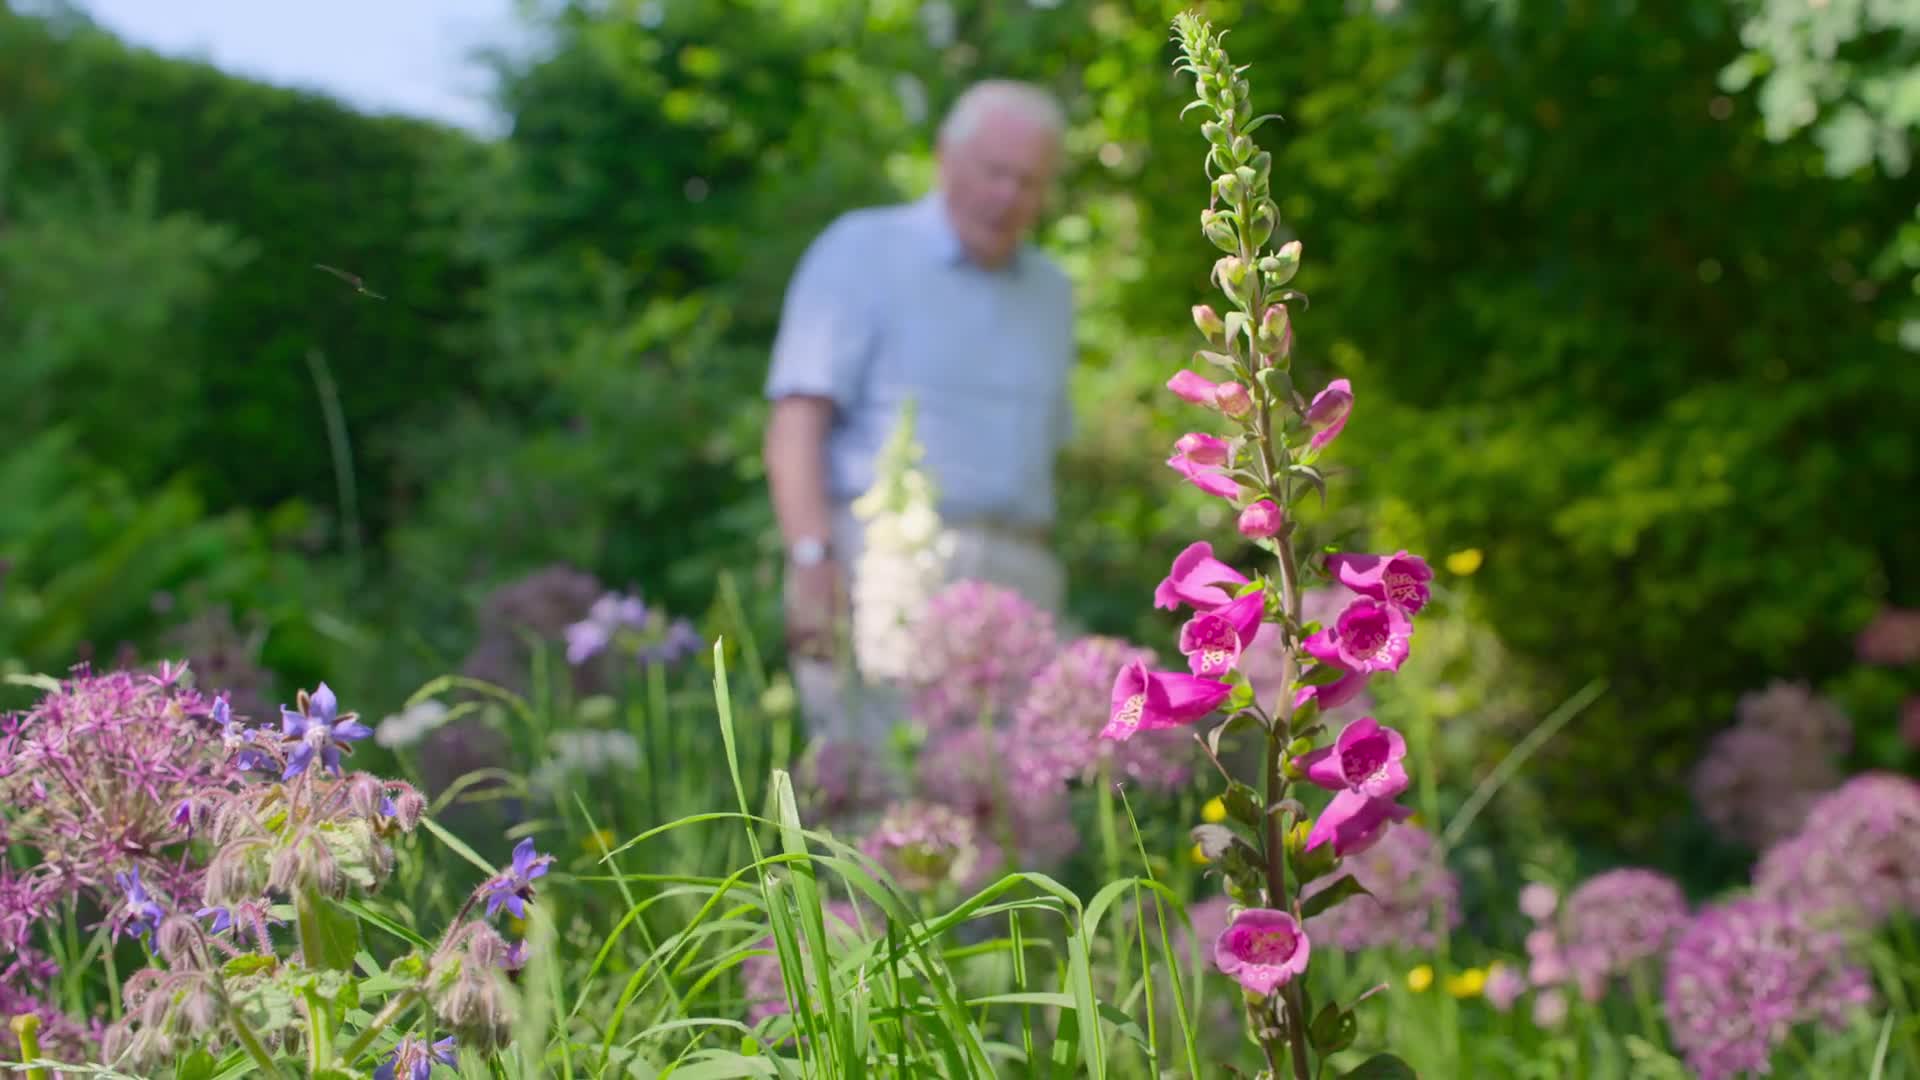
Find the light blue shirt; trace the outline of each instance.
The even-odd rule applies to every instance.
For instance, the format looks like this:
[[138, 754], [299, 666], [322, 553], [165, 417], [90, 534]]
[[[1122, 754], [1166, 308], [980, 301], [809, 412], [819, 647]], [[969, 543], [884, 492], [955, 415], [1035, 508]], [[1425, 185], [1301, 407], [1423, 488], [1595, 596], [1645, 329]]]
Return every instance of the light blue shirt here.
[[838, 218], [807, 248], [788, 287], [764, 393], [770, 400], [797, 394], [827, 396], [837, 408], [826, 446], [829, 496], [844, 504], [873, 484], [875, 460], [909, 395], [916, 401], [916, 437], [924, 448], [923, 466], [937, 485], [941, 516], [953, 522], [984, 519], [1021, 524], [1048, 524], [1055, 515], [1053, 464], [1071, 426], [1067, 379], [1075, 357], [1072, 284], [1057, 264], [1032, 246], [1024, 246], [1006, 267], [989, 271], [969, 261], [935, 194], [910, 203], [851, 211]]

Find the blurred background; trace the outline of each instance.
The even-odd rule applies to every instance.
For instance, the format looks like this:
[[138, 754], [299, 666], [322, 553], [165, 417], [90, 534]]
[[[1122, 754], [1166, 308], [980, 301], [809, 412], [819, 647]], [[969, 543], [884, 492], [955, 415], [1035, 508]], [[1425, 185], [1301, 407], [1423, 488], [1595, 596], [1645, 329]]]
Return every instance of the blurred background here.
[[[324, 678], [373, 722], [445, 672], [524, 685], [532, 640], [556, 641], [604, 589], [628, 589], [712, 636], [750, 637], [777, 671], [779, 548], [759, 462], [765, 369], [783, 288], [803, 247], [839, 212], [924, 191], [934, 125], [961, 87], [988, 74], [1040, 80], [1069, 105], [1070, 160], [1040, 240], [1072, 271], [1080, 300], [1079, 432], [1061, 477], [1072, 613], [1086, 629], [1165, 644], [1172, 624], [1148, 600], [1169, 556], [1198, 534], [1231, 535], [1220, 508], [1159, 464], [1182, 425], [1160, 386], [1193, 349], [1187, 306], [1207, 297], [1202, 150], [1166, 26], [1180, 6], [1146, 0], [435, 0], [294, 7], [213, 0], [0, 1], [0, 661], [13, 673], [183, 657], [256, 717]], [[1420, 669], [1450, 783], [1469, 788], [1550, 710], [1599, 678], [1606, 691], [1540, 753], [1490, 829], [1556, 829], [1597, 864], [1625, 857], [1702, 880], [1743, 874], [1754, 844], [1700, 816], [1694, 767], [1743, 706], [1840, 713], [1847, 735], [1824, 746], [1832, 776], [1916, 764], [1913, 608], [1920, 605], [1920, 179], [1910, 166], [1920, 114], [1920, 5], [1773, 0], [1268, 0], [1201, 3], [1252, 75], [1289, 233], [1305, 240], [1302, 384], [1344, 374], [1360, 395], [1333, 494], [1314, 526], [1351, 549], [1421, 551], [1435, 564], [1449, 617]]]

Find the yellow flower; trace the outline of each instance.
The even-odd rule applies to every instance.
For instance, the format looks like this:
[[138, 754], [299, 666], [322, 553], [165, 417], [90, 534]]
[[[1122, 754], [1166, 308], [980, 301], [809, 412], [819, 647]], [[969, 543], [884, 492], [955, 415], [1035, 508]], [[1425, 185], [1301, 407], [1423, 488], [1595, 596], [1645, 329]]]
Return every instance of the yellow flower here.
[[1446, 991], [1455, 998], [1468, 998], [1480, 996], [1484, 989], [1488, 976], [1487, 970], [1483, 968], [1470, 968], [1449, 977], [1446, 981]]
[[1198, 865], [1206, 865], [1210, 863], [1201, 846], [1195, 843], [1190, 850], [1190, 857], [1193, 862]]
[[589, 855], [602, 855], [608, 853], [615, 846], [616, 838], [614, 833], [608, 829], [600, 829], [586, 836], [582, 842], [582, 847]]
[[1227, 815], [1223, 800], [1219, 797], [1215, 797], [1208, 800], [1203, 806], [1202, 813], [1203, 820], [1208, 823], [1218, 823], [1224, 821]]
[[1434, 978], [1434, 971], [1430, 965], [1422, 964], [1415, 967], [1408, 972], [1406, 979], [1409, 990], [1416, 993], [1424, 992], [1432, 985]]
[[1477, 548], [1468, 548], [1448, 554], [1444, 562], [1449, 572], [1457, 576], [1470, 576], [1480, 568], [1483, 562], [1483, 552]]

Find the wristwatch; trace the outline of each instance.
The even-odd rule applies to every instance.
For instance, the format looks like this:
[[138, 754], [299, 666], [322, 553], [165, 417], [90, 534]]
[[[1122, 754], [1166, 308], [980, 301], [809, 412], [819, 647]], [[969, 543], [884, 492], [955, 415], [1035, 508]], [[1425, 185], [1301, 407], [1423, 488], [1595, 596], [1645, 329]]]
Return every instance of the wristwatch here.
[[796, 540], [788, 547], [788, 559], [794, 566], [804, 568], [818, 565], [828, 559], [829, 551], [826, 541], [813, 537], [803, 537]]

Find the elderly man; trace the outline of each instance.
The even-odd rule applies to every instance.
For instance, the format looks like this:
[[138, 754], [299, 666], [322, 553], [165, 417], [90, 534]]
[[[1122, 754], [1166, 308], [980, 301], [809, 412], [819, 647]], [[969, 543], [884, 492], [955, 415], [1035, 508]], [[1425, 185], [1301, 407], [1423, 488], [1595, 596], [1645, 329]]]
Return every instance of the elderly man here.
[[939, 488], [939, 512], [956, 540], [947, 576], [990, 581], [1016, 589], [1037, 605], [1056, 612], [1064, 602], [1064, 573], [1049, 549], [1055, 457], [1070, 427], [1067, 382], [1074, 355], [1072, 286], [1058, 266], [1026, 242], [1058, 167], [1064, 117], [1051, 96], [1027, 84], [993, 80], [973, 86], [958, 99], [938, 132], [938, 189], [914, 203], [854, 210], [835, 220], [805, 253], [788, 288], [765, 391], [773, 404], [764, 446], [772, 499], [787, 548], [786, 621], [795, 674], [810, 723], [830, 737], [874, 737], [872, 721], [848, 721], [831, 663], [832, 635], [861, 546], [861, 526], [849, 503], [874, 483], [876, 459], [906, 399], [914, 401], [924, 467]]

